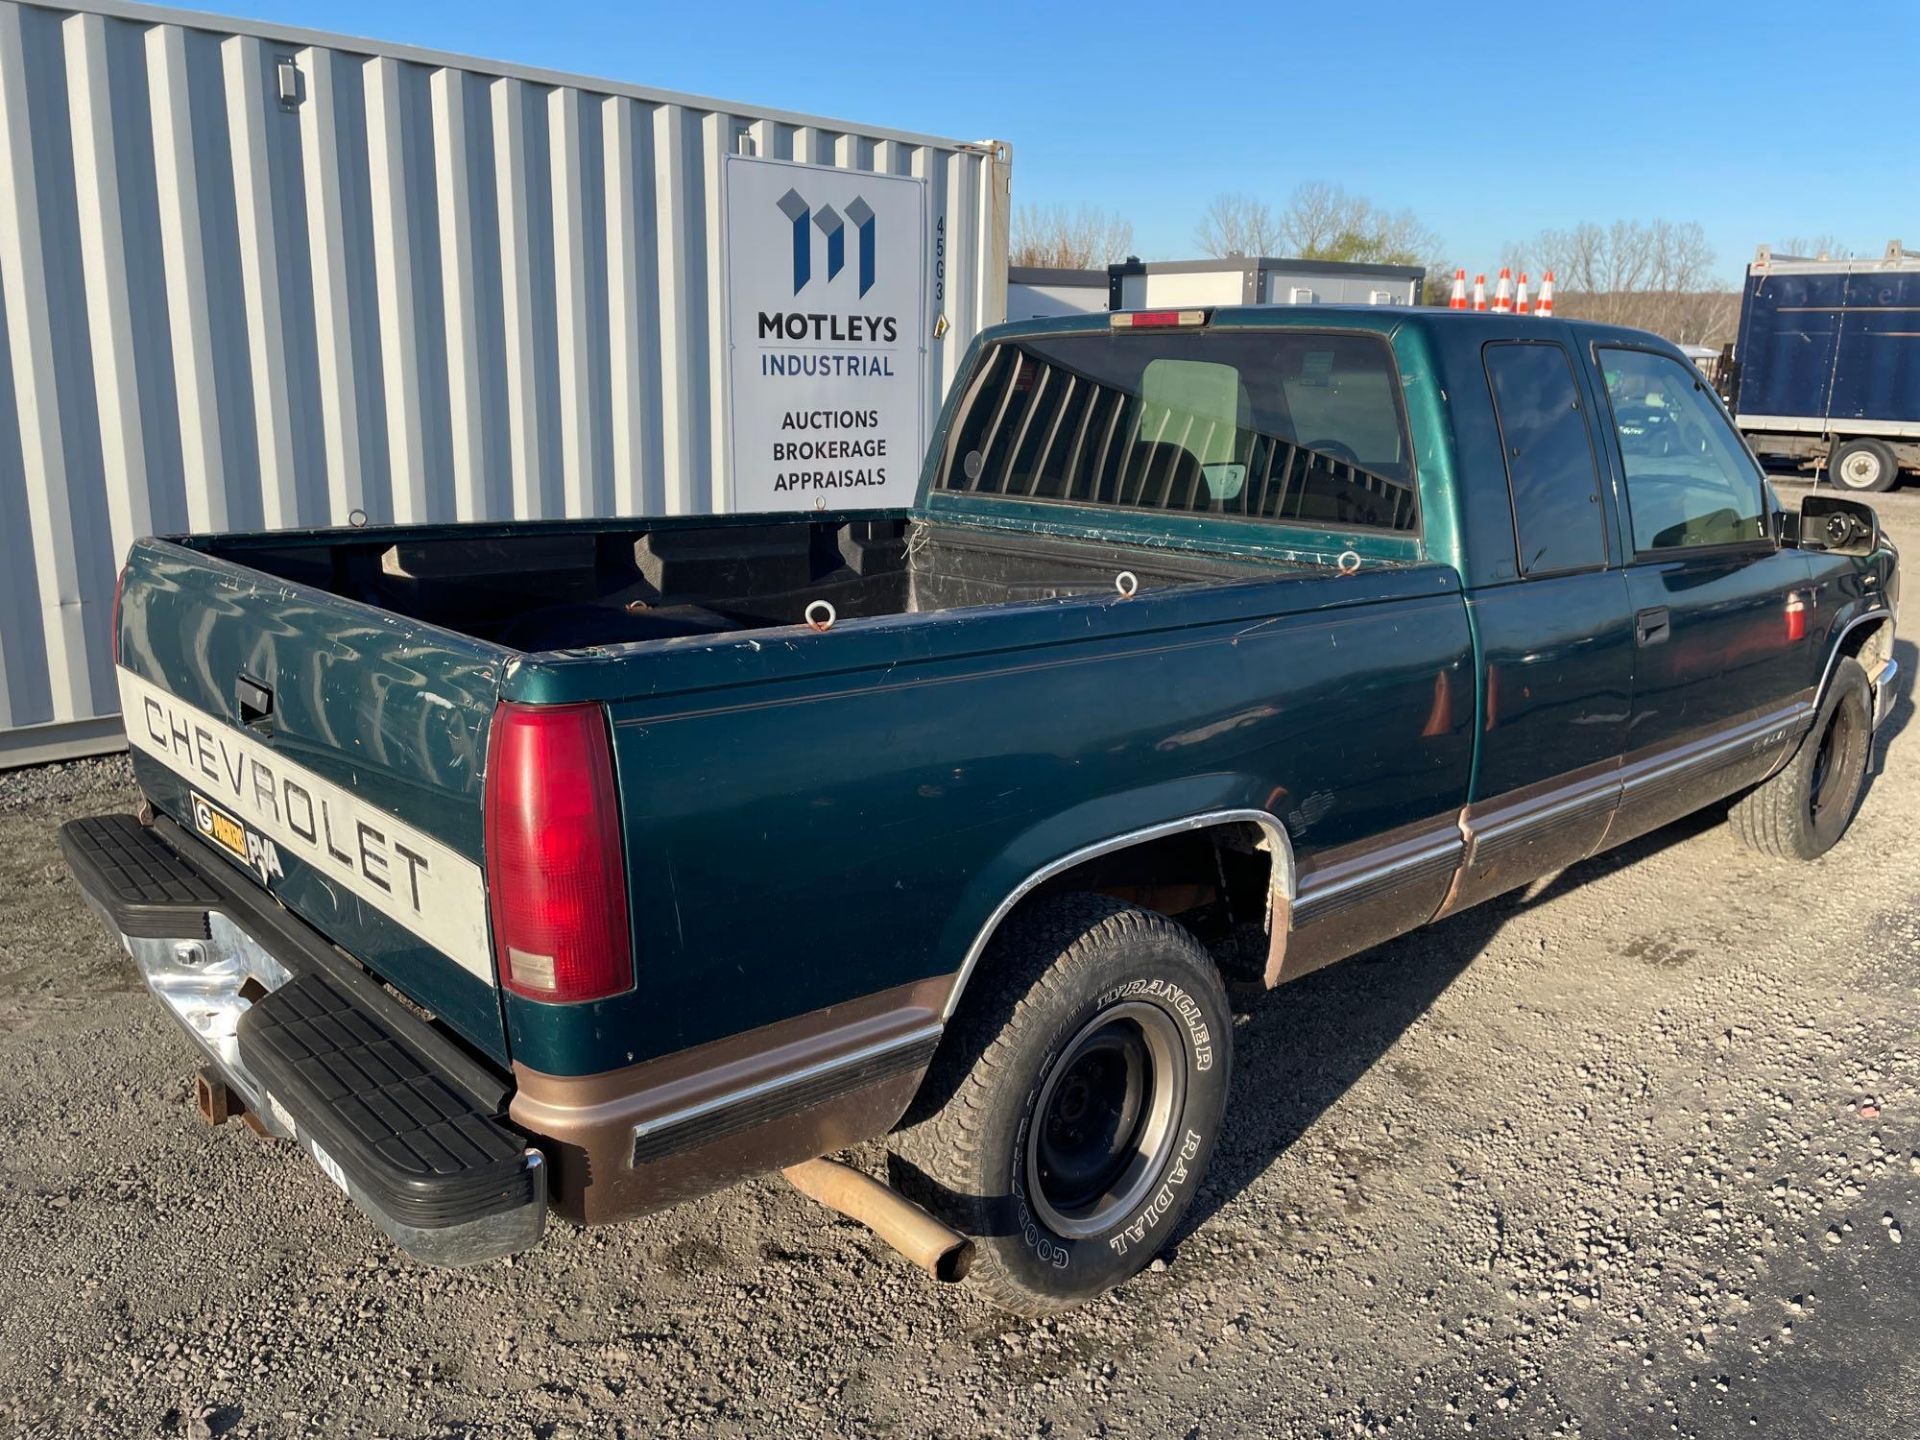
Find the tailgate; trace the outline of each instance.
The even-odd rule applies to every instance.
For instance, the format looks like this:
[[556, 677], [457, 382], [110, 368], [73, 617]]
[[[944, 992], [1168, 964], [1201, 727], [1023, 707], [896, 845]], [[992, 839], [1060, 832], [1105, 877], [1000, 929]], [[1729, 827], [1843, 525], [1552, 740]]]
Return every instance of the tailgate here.
[[489, 945], [482, 853], [482, 786], [487, 736], [508, 651], [161, 541], [136, 544], [123, 577], [117, 677], [136, 777], [152, 802], [316, 929], [496, 1059], [506, 1059], [506, 1040]]

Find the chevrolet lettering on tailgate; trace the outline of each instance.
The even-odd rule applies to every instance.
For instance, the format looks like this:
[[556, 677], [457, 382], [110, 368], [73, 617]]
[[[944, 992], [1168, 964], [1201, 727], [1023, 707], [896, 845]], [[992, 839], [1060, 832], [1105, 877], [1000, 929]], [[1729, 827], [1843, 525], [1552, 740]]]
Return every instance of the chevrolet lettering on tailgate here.
[[483, 880], [478, 866], [437, 840], [277, 754], [223, 720], [185, 702], [122, 668], [117, 672], [130, 745], [160, 761], [193, 785], [194, 828], [265, 880], [280, 874], [288, 857], [313, 866], [484, 981], [491, 982]]

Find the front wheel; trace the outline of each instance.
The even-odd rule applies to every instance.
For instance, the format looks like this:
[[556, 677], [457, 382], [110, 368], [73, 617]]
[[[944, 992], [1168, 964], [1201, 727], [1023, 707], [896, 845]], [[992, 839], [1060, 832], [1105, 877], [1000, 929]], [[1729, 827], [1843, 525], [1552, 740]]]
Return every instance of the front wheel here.
[[1185, 930], [1166, 917], [1096, 895], [1067, 895], [1036, 902], [1007, 921], [989, 949], [906, 1127], [893, 1137], [895, 1185], [977, 1241], [972, 1279], [1000, 1307], [1024, 1315], [1044, 1315], [1098, 1296], [1142, 1270], [1165, 1244], [1193, 1200], [1220, 1131], [1230, 1072], [1231, 1013], [1223, 984], [1207, 951]]
[[1892, 488], [1899, 478], [1898, 463], [1891, 449], [1878, 440], [1862, 438], [1846, 442], [1834, 449], [1830, 465], [1832, 475], [1837, 484], [1847, 490], [1863, 493], [1883, 492]]
[[1778, 773], [1739, 799], [1730, 814], [1736, 835], [1748, 848], [1782, 859], [1813, 860], [1832, 848], [1846, 831], [1862, 797], [1872, 742], [1872, 692], [1864, 668], [1853, 657], [1840, 657], [1813, 726], [1790, 761]]

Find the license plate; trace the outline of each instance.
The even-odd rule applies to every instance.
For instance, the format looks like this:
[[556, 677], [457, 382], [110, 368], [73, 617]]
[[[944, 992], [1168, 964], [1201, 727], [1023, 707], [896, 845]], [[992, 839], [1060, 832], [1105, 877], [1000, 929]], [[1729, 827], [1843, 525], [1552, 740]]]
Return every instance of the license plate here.
[[196, 792], [190, 792], [191, 808], [195, 827], [198, 833], [259, 874], [263, 883], [283, 873], [276, 848], [271, 840], [257, 834], [232, 815]]
[[202, 835], [228, 851], [243, 862], [248, 861], [247, 831], [239, 821], [198, 794], [193, 794], [192, 807], [197, 831]]

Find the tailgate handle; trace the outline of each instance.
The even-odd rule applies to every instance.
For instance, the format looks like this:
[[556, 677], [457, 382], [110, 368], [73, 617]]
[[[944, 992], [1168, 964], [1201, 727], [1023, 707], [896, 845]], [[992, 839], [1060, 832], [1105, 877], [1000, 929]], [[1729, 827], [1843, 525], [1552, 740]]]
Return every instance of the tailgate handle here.
[[273, 692], [269, 687], [243, 674], [238, 677], [236, 683], [236, 698], [240, 720], [243, 725], [251, 727], [262, 727], [270, 724], [273, 704]]
[[1662, 606], [1639, 610], [1635, 617], [1635, 637], [1637, 645], [1648, 646], [1663, 643], [1670, 637], [1670, 617], [1667, 607]]

